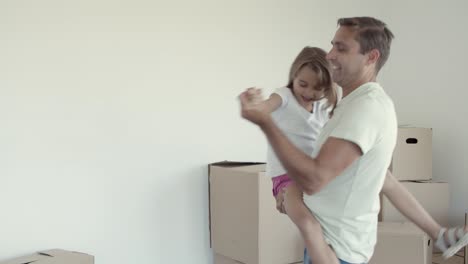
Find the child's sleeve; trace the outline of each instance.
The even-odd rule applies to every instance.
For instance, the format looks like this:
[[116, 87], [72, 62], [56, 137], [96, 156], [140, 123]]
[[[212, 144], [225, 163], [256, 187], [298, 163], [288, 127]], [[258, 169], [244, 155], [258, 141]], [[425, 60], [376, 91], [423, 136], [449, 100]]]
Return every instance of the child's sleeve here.
[[274, 90], [276, 91], [272, 92], [280, 96], [282, 101], [280, 107], [278, 108], [282, 108], [285, 107], [288, 103], [289, 99], [292, 95], [292, 93], [290, 89], [286, 87], [281, 87]]

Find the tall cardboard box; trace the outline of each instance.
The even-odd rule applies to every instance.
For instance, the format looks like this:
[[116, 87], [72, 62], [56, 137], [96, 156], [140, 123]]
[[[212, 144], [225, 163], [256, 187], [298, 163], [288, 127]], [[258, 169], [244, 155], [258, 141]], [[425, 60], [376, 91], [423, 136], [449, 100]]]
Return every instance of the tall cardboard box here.
[[5, 261], [1, 261], [0, 264], [54, 264], [94, 264], [94, 256], [90, 255], [84, 253], [71, 251], [60, 249], [51, 249], [37, 252], [33, 254]]
[[432, 242], [426, 234], [414, 225], [410, 223], [379, 222], [377, 242], [373, 256], [369, 262], [369, 264], [432, 264]]
[[[401, 182], [424, 208], [438, 223], [444, 226], [448, 226], [448, 216], [450, 196], [448, 183], [440, 182]], [[403, 222], [408, 221], [390, 202], [387, 197], [383, 196], [381, 202], [381, 209], [379, 219], [384, 222]]]
[[266, 164], [228, 162], [209, 164], [209, 186], [211, 245], [215, 254], [221, 255], [234, 261], [247, 264], [282, 264], [299, 262], [303, 260], [304, 244], [297, 228], [287, 216], [276, 211], [276, 203], [271, 191], [272, 187], [271, 179], [264, 174]]
[[395, 177], [399, 180], [432, 180], [432, 129], [428, 128], [404, 127], [398, 127], [398, 133], [397, 140], [394, 152], [390, 169]]

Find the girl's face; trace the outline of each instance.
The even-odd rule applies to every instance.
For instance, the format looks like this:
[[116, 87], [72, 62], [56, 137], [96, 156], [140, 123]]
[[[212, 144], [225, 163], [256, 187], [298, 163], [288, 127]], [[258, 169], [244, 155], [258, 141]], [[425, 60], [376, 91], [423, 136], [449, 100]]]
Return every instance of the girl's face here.
[[322, 99], [325, 95], [324, 87], [318, 86], [319, 81], [319, 77], [317, 73], [309, 67], [304, 66], [297, 72], [296, 76], [293, 81], [293, 93], [298, 103], [302, 106], [308, 111], [311, 112], [313, 107], [313, 102]]

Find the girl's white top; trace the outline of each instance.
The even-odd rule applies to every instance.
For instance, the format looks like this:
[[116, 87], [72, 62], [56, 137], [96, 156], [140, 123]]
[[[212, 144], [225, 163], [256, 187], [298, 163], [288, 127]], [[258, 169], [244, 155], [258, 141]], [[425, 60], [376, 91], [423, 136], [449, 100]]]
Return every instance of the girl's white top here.
[[[282, 87], [275, 90], [274, 93], [278, 94], [282, 100], [281, 106], [272, 113], [272, 118], [275, 123], [292, 143], [308, 155], [312, 155], [315, 148], [317, 138], [323, 127], [328, 122], [330, 112], [332, 108], [328, 103], [327, 99], [323, 99], [314, 103], [313, 111], [309, 112], [299, 104], [293, 94], [291, 89], [286, 87]], [[270, 144], [268, 144], [267, 156], [266, 175], [270, 177], [274, 177], [285, 174], [286, 172], [276, 155]], [[337, 87], [338, 99], [341, 99], [342, 93], [341, 88]]]

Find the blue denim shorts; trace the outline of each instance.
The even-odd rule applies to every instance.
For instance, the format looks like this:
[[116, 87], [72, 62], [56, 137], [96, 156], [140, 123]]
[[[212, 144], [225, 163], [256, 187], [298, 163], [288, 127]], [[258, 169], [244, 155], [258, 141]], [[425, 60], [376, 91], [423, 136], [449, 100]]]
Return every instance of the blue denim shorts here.
[[[305, 248], [304, 253], [304, 262], [302, 263], [307, 264], [312, 264], [312, 260], [311, 262], [310, 258], [307, 253], [307, 251]], [[339, 259], [340, 264], [353, 264], [351, 263], [347, 262]]]

